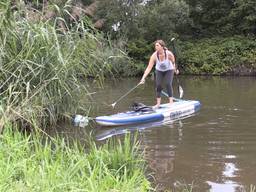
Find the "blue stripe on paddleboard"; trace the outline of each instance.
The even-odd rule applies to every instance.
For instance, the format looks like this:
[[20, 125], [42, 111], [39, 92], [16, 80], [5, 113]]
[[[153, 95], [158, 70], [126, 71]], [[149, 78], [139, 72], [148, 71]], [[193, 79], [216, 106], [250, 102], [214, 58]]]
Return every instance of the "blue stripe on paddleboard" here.
[[162, 120], [164, 119], [164, 116], [161, 114], [159, 114], [155, 113], [155, 114], [139, 116], [137, 117], [130, 117], [130, 116], [126, 118], [118, 119], [108, 118], [107, 115], [104, 119], [104, 117], [97, 117], [96, 120], [98, 122], [102, 122], [102, 123], [106, 122], [107, 123], [120, 124], [124, 124], [137, 123], [146, 122]]
[[194, 104], [194, 108], [196, 112], [197, 111], [201, 108], [201, 104], [198, 100], [198, 102]]

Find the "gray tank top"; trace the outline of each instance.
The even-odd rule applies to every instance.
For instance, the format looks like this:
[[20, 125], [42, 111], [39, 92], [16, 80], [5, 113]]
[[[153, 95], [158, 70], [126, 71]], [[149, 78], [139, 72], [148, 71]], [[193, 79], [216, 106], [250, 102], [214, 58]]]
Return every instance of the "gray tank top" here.
[[164, 71], [173, 70], [174, 68], [173, 64], [168, 58], [168, 56], [165, 50], [165, 59], [162, 61], [159, 60], [159, 57], [157, 52], [156, 55], [157, 53], [156, 64], [155, 69], [159, 71]]

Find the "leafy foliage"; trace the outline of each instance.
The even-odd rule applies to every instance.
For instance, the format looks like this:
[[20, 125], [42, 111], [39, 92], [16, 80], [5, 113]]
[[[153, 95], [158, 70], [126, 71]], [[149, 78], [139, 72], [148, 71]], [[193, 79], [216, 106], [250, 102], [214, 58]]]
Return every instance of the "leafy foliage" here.
[[234, 8], [231, 11], [230, 16], [229, 14], [230, 20], [230, 21], [233, 25], [235, 30], [237, 33], [250, 34], [256, 34], [256, 24], [255, 26], [256, 20], [256, 2], [253, 0], [236, 0]]
[[251, 38], [245, 38], [241, 36], [234, 36], [236, 37], [224, 38], [218, 38], [204, 39], [187, 42], [180, 44], [181, 53], [180, 58], [180, 65], [184, 72], [184, 73], [201, 74], [210, 74], [217, 75], [233, 73], [233, 69], [240, 65], [244, 65], [248, 68], [255, 69], [256, 58], [255, 53], [256, 47], [256, 43], [255, 39]]
[[113, 39], [125, 38], [127, 41], [126, 47], [129, 56], [133, 59], [135, 63], [135, 71], [134, 75], [142, 73], [153, 50], [152, 43], [157, 39], [164, 39], [168, 44], [173, 36], [177, 37], [179, 32], [185, 29], [192, 22], [189, 18], [189, 8], [185, 1], [174, 0], [166, 1], [139, 1], [141, 0], [132, 1], [100, 0], [100, 5], [97, 13], [99, 18], [105, 18], [106, 20], [103, 31], [110, 34]]
[[142, 9], [143, 11], [144, 7], [142, 4], [143, 0], [136, 0], [132, 1], [122, 0], [119, 1], [115, 0], [99, 0], [99, 5], [97, 13], [98, 18], [104, 18], [106, 21], [104, 27], [104, 31], [109, 33], [115, 38], [119, 38], [125, 36], [129, 37], [135, 35], [137, 36], [139, 34], [140, 24], [138, 19], [142, 13]]
[[201, 36], [208, 36], [225, 35], [232, 35], [237, 34], [235, 35], [244, 34], [256, 34], [255, 22], [256, 18], [256, 2], [253, 0], [214, 0], [216, 1], [208, 0], [185, 0], [190, 6], [190, 16], [194, 23], [191, 33], [196, 36], [200, 35]]
[[142, 25], [145, 29], [144, 30], [143, 37], [149, 41], [149, 42], [153, 42], [157, 39], [162, 39], [166, 41], [167, 42], [174, 36], [185, 29], [187, 25], [190, 25], [189, 12], [188, 5], [182, 0], [181, 1], [175, 0], [171, 0], [167, 1], [162, 1], [156, 4], [152, 4], [146, 5], [146, 9], [145, 13], [142, 18]]

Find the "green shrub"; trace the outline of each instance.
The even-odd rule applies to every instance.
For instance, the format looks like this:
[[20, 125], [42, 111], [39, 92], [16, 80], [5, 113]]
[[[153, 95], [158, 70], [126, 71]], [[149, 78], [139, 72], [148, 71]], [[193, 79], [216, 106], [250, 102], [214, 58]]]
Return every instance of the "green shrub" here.
[[255, 69], [256, 59], [255, 50], [256, 52], [256, 43], [255, 39], [249, 37], [235, 36], [236, 37], [219, 38], [203, 39], [191, 41], [180, 43], [180, 53], [179, 64], [182, 68], [184, 73], [193, 74], [199, 74], [216, 75], [227, 74], [231, 72], [234, 68], [241, 65], [245, 65], [249, 68]]

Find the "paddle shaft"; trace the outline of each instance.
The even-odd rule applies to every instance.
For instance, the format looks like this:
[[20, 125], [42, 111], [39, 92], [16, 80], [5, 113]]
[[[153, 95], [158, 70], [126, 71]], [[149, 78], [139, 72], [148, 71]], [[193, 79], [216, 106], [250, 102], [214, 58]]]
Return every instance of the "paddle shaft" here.
[[[169, 96], [166, 92], [162, 90], [161, 93], [163, 95], [169, 98]], [[181, 99], [173, 98], [174, 101], [179, 101]]]
[[130, 93], [140, 85], [141, 84], [137, 84], [136, 86], [131, 89], [126, 93], [123, 95], [113, 103], [111, 104], [113, 108], [114, 108], [116, 104], [120, 101]]
[[[174, 40], [176, 39], [174, 38], [171, 39], [173, 49], [173, 53], [175, 58], [176, 69], [178, 69], [178, 65], [177, 54]], [[183, 88], [181, 86], [178, 78], [177, 75], [175, 75], [178, 86], [178, 90], [180, 98], [184, 97], [183, 96]]]

